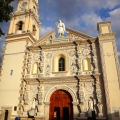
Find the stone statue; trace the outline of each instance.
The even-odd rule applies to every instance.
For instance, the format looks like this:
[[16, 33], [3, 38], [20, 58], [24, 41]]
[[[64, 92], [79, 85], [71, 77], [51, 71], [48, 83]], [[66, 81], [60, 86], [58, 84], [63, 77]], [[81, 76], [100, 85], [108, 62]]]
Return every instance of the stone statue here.
[[93, 102], [91, 98], [90, 100], [89, 98], [88, 105], [89, 110], [93, 110]]
[[84, 103], [80, 103], [79, 105], [80, 107], [81, 113], [84, 113]]
[[35, 97], [32, 102], [32, 109], [35, 109], [36, 103]]
[[102, 112], [103, 105], [101, 104], [96, 105], [98, 106], [99, 113], [103, 113]]
[[58, 31], [59, 37], [63, 37], [64, 35], [65, 30], [66, 32], [65, 28], [65, 24], [61, 22], [63, 21], [59, 20], [59, 23], [56, 23], [57, 27], [58, 27]]

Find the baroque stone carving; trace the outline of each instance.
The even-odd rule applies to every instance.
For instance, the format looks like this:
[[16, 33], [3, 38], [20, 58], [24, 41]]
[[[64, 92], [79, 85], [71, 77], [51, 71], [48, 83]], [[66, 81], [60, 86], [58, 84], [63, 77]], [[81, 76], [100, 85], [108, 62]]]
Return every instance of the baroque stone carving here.
[[38, 61], [40, 59], [40, 55], [39, 54], [35, 54], [33, 57], [34, 61]]
[[90, 54], [88, 53], [90, 53], [88, 49], [83, 49], [83, 53], [82, 51], [83, 55], [85, 55], [86, 56]]
[[48, 63], [46, 66], [46, 71], [45, 75], [48, 76], [50, 75], [50, 65]]
[[78, 74], [81, 74], [82, 73], [81, 68], [82, 63], [80, 57], [78, 60], [78, 68], [79, 66]]
[[48, 53], [46, 56], [48, 59], [52, 57], [52, 53]]
[[74, 52], [73, 50], [69, 52], [69, 54], [72, 58], [75, 54], [75, 50]]
[[29, 104], [29, 86], [30, 85], [26, 84], [24, 90], [25, 88], [24, 96], [23, 94], [24, 104], [27, 105]]
[[28, 75], [29, 73], [30, 75], [31, 64], [27, 64], [26, 70]]
[[40, 105], [43, 101], [43, 86], [39, 85], [38, 88], [38, 102]]
[[86, 89], [88, 92], [92, 92], [93, 90], [92, 85], [86, 85]]
[[72, 75], [76, 75], [77, 71], [77, 69], [76, 64], [74, 59], [71, 59], [71, 73]]

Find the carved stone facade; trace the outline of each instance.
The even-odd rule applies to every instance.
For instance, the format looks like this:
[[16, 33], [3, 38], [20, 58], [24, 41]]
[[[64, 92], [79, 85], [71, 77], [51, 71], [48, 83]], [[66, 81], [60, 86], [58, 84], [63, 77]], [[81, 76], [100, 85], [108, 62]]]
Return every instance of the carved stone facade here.
[[[110, 22], [106, 22], [98, 23], [98, 28], [99, 34], [97, 38], [94, 38], [90, 36], [66, 27], [67, 35], [65, 38], [63, 32], [65, 26], [59, 26], [59, 30], [63, 30], [59, 32], [59, 36], [57, 39], [55, 29], [43, 37], [39, 39], [39, 20], [38, 11], [34, 11], [34, 7], [38, 8], [38, 0], [19, 0], [17, 11], [13, 15], [11, 20], [9, 32], [6, 38], [6, 46], [5, 46], [2, 66], [0, 72], [0, 114], [0, 120], [4, 120], [5, 112], [9, 112], [9, 120], [12, 120], [19, 115], [21, 118], [21, 120], [27, 120], [27, 118], [31, 116], [38, 120], [49, 120], [52, 113], [52, 120], [56, 117], [56, 113], [55, 108], [60, 106], [54, 106], [53, 111], [50, 111], [52, 104], [51, 96], [56, 92], [60, 90], [66, 92], [72, 102], [70, 108], [67, 112], [72, 111], [71, 120], [82, 120], [92, 116], [92, 111], [94, 111], [97, 119], [118, 120], [120, 116], [120, 75], [119, 66], [115, 42], [115, 35], [112, 31]], [[17, 30], [11, 25], [15, 25], [21, 21], [25, 25], [21, 31]], [[34, 5], [35, 6], [28, 11], [28, 3], [30, 7]], [[32, 28], [33, 26], [36, 27], [36, 35], [35, 32]], [[28, 25], [29, 18], [31, 21], [31, 25]], [[21, 46], [16, 49], [14, 47], [16, 46]], [[8, 75], [9, 71], [10, 69], [10, 75]], [[27, 1], [31, 1], [30, 3]]]

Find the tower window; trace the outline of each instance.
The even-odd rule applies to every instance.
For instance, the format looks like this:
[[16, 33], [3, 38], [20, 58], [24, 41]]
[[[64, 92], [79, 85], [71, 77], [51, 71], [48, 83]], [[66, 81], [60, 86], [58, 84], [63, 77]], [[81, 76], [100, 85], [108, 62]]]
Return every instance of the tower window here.
[[11, 77], [13, 74], [13, 70], [11, 70], [10, 73]]
[[36, 28], [34, 24], [33, 26], [33, 34], [35, 37], [36, 33]]
[[36, 12], [36, 9], [34, 5], [33, 10], [34, 8], [34, 12]]
[[22, 30], [23, 26], [23, 22], [21, 20], [17, 25], [17, 30]]
[[59, 71], [65, 71], [65, 59], [64, 58], [60, 58], [59, 61]]

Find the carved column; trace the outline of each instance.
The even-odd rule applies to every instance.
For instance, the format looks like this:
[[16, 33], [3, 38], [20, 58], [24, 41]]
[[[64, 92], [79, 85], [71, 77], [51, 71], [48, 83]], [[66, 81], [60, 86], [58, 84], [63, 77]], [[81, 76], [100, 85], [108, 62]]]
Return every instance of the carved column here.
[[40, 53], [40, 57], [38, 69], [39, 69], [39, 77], [42, 76], [43, 76], [43, 72], [44, 62], [44, 55], [41, 49]]
[[24, 102], [23, 109], [23, 115], [26, 116], [27, 116], [27, 113], [30, 108], [29, 105], [29, 87], [28, 82], [25, 86], [24, 97], [23, 98]]
[[50, 102], [44, 102], [45, 105], [44, 110], [44, 114], [45, 120], [49, 120], [49, 112]]
[[78, 74], [82, 74], [81, 65], [82, 67], [82, 62], [81, 58], [78, 58], [78, 68], [79, 66]]
[[84, 106], [84, 95], [83, 86], [85, 86], [81, 83], [79, 83], [79, 93], [80, 105], [79, 103], [80, 111], [80, 117], [85, 117], [85, 113], [84, 108], [85, 104]]
[[77, 107], [78, 103], [77, 102], [73, 102], [73, 120], [76, 120], [78, 116], [79, 112], [78, 111], [78, 105]]
[[102, 109], [103, 107], [102, 100], [102, 96], [100, 86], [99, 79], [97, 79], [96, 82], [96, 93], [98, 101], [97, 106], [99, 111], [98, 115], [99, 117], [103, 117], [103, 113]]
[[95, 43], [92, 43], [92, 49], [93, 57], [93, 61], [94, 73], [98, 73], [98, 63], [96, 53]]
[[31, 66], [32, 56], [31, 58], [32, 54], [29, 50], [27, 58], [26, 71], [26, 75], [27, 73], [26, 78], [29, 78], [31, 70]]
[[43, 93], [43, 85], [41, 83], [38, 87], [38, 106], [37, 104], [38, 109], [37, 116], [39, 116], [43, 118], [44, 116], [44, 110], [43, 97], [44, 96]]

